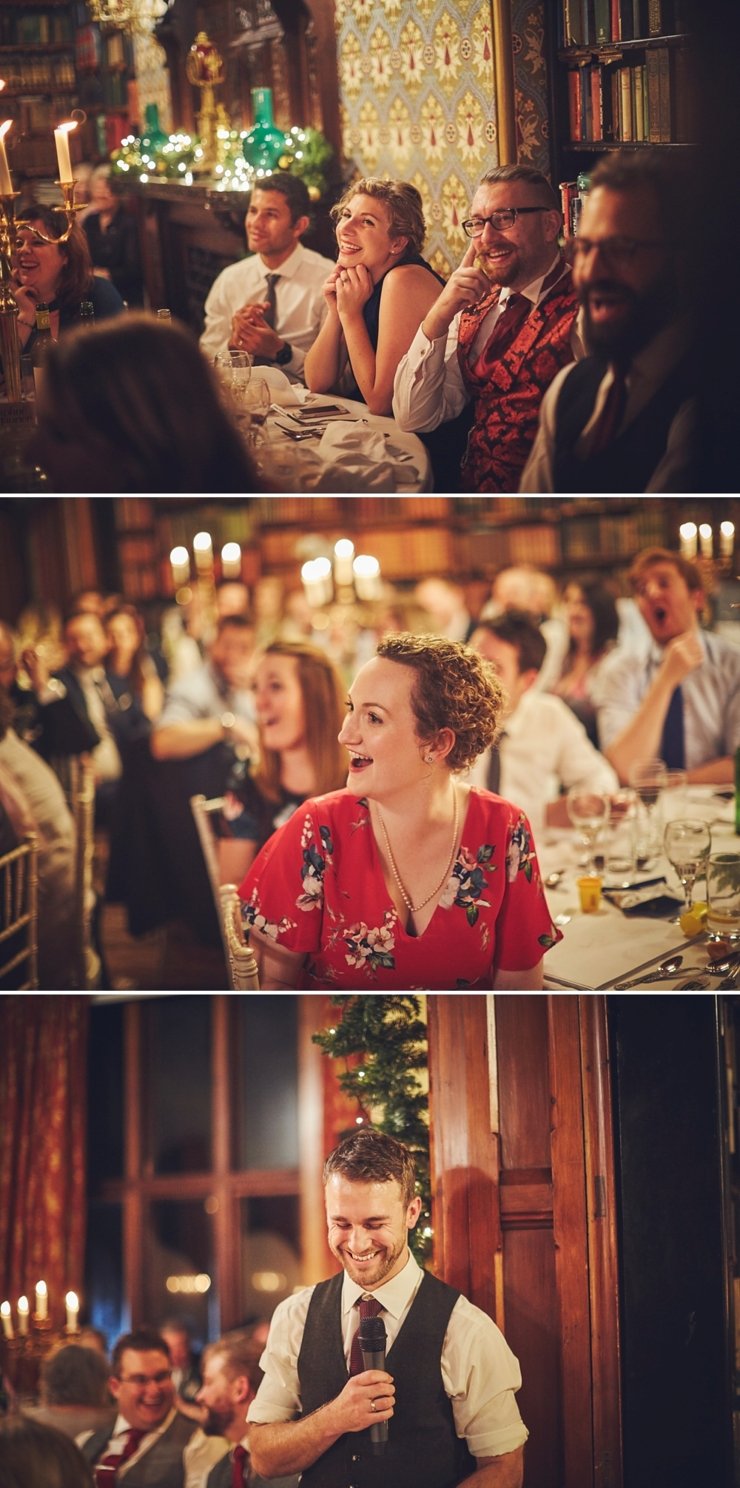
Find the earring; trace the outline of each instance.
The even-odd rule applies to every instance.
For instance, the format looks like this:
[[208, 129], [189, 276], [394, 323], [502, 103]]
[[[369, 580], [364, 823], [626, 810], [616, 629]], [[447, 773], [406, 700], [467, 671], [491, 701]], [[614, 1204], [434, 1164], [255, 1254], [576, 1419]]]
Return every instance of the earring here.
[[434, 754], [429, 754], [425, 756], [425, 762], [430, 764], [434, 762]]

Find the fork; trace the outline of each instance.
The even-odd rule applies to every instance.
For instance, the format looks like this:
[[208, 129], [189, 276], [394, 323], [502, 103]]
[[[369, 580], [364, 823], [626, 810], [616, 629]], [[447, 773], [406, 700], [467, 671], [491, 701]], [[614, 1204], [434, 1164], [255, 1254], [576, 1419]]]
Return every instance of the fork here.
[[677, 984], [676, 990], [696, 991], [708, 988], [711, 984], [709, 980], [705, 977], [700, 976], [694, 979], [690, 978], [683, 982]]

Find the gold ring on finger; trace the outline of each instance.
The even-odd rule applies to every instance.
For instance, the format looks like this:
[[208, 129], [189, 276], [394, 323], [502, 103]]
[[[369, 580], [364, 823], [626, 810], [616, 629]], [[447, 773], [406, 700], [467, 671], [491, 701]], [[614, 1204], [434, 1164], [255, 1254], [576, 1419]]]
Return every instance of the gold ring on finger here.
[[377, 1412], [377, 1407], [376, 1402], [373, 1398], [370, 1401], [370, 1408], [372, 1412]]

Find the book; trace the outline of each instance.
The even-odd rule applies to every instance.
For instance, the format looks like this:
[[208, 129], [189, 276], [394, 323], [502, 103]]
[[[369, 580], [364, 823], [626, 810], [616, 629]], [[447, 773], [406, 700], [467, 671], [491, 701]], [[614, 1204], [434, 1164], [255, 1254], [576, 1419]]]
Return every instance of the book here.
[[612, 42], [622, 40], [621, 31], [621, 23], [620, 0], [610, 0], [610, 38]]
[[601, 141], [604, 137], [604, 120], [602, 78], [602, 69], [597, 63], [590, 68], [590, 80], [592, 130], [591, 139]]
[[597, 46], [607, 45], [611, 40], [611, 23], [610, 19], [611, 9], [610, 0], [594, 0], [594, 22], [595, 34], [594, 39]]
[[660, 126], [660, 77], [658, 49], [648, 49], [646, 53], [646, 64], [648, 123], [648, 132], [647, 137], [650, 143], [657, 143], [661, 141]]
[[581, 90], [578, 69], [573, 68], [568, 71], [569, 138], [573, 141], [579, 141], [582, 137], [582, 119]]
[[632, 69], [633, 95], [634, 134], [635, 141], [644, 141], [647, 137], [645, 126], [645, 99], [644, 88], [645, 84], [644, 65], [637, 65]]
[[655, 49], [658, 56], [659, 90], [659, 140], [664, 143], [672, 141], [672, 114], [671, 91], [670, 53], [668, 47]]
[[619, 0], [619, 13], [620, 35], [621, 40], [630, 40], [634, 39], [634, 29], [633, 0]]
[[593, 128], [592, 105], [590, 89], [590, 68], [584, 66], [579, 69], [581, 98], [581, 126], [582, 132], [581, 137], [584, 141], [594, 139]]
[[647, 10], [648, 32], [650, 36], [666, 34], [668, 30], [667, 21], [667, 8], [663, 0], [647, 0]]
[[581, 0], [562, 0], [563, 10], [563, 31], [565, 47], [583, 45], [587, 39], [583, 27], [583, 12]]
[[632, 141], [634, 137], [633, 127], [632, 106], [631, 69], [627, 66], [623, 66], [618, 69], [619, 76], [620, 96], [619, 106], [620, 138], [624, 141]]

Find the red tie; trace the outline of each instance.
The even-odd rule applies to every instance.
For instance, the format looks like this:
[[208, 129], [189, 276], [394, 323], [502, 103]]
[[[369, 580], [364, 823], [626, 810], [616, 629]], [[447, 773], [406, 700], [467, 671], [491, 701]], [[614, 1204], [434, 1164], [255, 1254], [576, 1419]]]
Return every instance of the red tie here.
[[116, 1483], [119, 1467], [135, 1453], [141, 1441], [148, 1432], [134, 1428], [129, 1428], [123, 1451], [117, 1454], [111, 1453], [99, 1460], [94, 1469], [97, 1488], [112, 1488]]
[[234, 1450], [231, 1467], [231, 1480], [232, 1488], [244, 1488], [244, 1484], [247, 1482], [247, 1468], [246, 1466], [248, 1454], [244, 1446], [238, 1444]]
[[615, 439], [622, 421], [627, 398], [627, 391], [624, 368], [613, 366], [613, 382], [608, 390], [602, 409], [591, 435], [589, 458], [604, 451]]
[[362, 1297], [355, 1305], [359, 1307], [360, 1323], [353, 1336], [351, 1345], [349, 1374], [353, 1376], [363, 1371], [365, 1367], [360, 1346], [359, 1337], [360, 1326], [363, 1319], [378, 1316], [384, 1309], [382, 1304], [375, 1299], [368, 1297]]
[[498, 361], [512, 343], [533, 308], [532, 300], [516, 292], [511, 292], [494, 325], [491, 335], [482, 352], [479, 361], [482, 369]]

